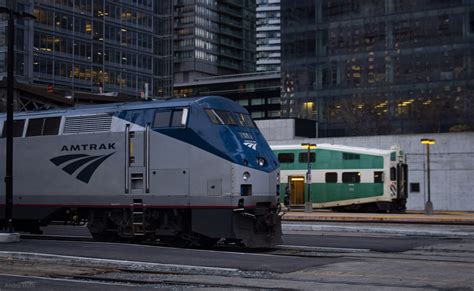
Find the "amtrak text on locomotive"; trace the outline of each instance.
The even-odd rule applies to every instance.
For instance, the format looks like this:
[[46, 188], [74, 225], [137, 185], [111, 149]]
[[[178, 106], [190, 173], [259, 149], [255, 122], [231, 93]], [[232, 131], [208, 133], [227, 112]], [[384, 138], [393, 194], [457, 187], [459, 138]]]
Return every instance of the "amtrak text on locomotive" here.
[[115, 150], [115, 143], [110, 143], [106, 144], [102, 143], [103, 144], [90, 144], [70, 145], [63, 145], [61, 149], [61, 152], [66, 151], [85, 151], [90, 150], [88, 151], [99, 150]]

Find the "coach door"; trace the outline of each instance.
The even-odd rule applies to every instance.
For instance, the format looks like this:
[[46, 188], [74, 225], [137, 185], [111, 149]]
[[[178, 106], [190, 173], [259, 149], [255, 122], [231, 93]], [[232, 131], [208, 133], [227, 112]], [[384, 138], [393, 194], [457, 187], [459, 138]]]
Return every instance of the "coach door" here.
[[305, 178], [302, 176], [290, 176], [289, 178], [290, 192], [290, 204], [293, 205], [304, 204], [304, 186]]
[[137, 131], [131, 130], [130, 124], [127, 124], [125, 128], [125, 142], [126, 146], [125, 153], [125, 193], [138, 194], [149, 193], [150, 185], [149, 176], [150, 178], [150, 127], [148, 124], [143, 132], [143, 130]]
[[407, 164], [402, 163], [398, 163], [400, 164], [397, 164], [397, 184], [398, 198], [404, 198], [408, 197], [408, 169]]

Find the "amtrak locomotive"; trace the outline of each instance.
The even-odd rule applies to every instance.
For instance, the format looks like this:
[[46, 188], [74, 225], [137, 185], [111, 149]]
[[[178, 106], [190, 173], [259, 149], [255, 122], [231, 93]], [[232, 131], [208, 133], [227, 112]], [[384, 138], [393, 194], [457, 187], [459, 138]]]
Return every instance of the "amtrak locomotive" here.
[[[279, 164], [267, 143], [244, 108], [226, 98], [210, 96], [199, 98], [94, 106], [61, 110], [16, 114], [14, 124], [14, 221], [16, 229], [34, 232], [54, 220], [77, 222], [87, 220], [88, 229], [95, 239], [111, 241], [123, 239], [135, 240], [156, 239], [175, 245], [211, 245], [221, 239], [240, 242], [249, 247], [271, 247], [281, 242], [281, 222], [278, 210], [278, 192]], [[0, 115], [1, 149], [0, 160], [5, 161], [5, 115]], [[5, 190], [3, 186], [0, 190], [0, 220], [4, 217]], [[5, 176], [5, 167], [3, 163], [0, 167], [0, 176]]]

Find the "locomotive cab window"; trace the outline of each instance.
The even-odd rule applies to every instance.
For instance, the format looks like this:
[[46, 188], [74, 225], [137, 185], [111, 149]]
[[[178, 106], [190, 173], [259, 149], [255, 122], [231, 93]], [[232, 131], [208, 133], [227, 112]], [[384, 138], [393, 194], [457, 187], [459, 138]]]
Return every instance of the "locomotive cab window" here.
[[[14, 120], [13, 123], [13, 137], [21, 137], [23, 136], [23, 132], [25, 121], [26, 120]], [[6, 130], [7, 132], [6, 124], [6, 120], [4, 123], [2, 134], [2, 138], [6, 138]]]
[[292, 153], [279, 153], [278, 155], [278, 159], [279, 163], [293, 163], [294, 161], [294, 154]]
[[155, 114], [153, 125], [153, 127], [168, 127], [171, 117], [171, 111], [156, 111]]
[[175, 127], [182, 127], [186, 126], [188, 113], [188, 108], [178, 108], [180, 109], [166, 110], [160, 110], [155, 112], [155, 115], [153, 125], [154, 128]]
[[248, 114], [237, 113], [237, 118], [240, 126], [245, 127], [254, 128], [256, 127], [255, 124], [251, 118]]
[[231, 112], [227, 111], [219, 110], [215, 110], [215, 112], [220, 118], [223, 122], [224, 124], [229, 125], [236, 126], [237, 124], [236, 120]]
[[171, 127], [182, 127], [186, 125], [187, 115], [187, 109], [178, 109], [172, 111], [171, 123]]
[[381, 171], [378, 171], [374, 172], [374, 183], [383, 183], [383, 172]]
[[345, 183], [360, 183], [361, 173], [359, 172], [344, 172], [346, 173], [342, 173], [342, 182]]
[[207, 109], [205, 110], [209, 118], [213, 124], [223, 124], [216, 113], [215, 114], [214, 110], [211, 109]]
[[208, 116], [213, 124], [222, 124], [234, 126], [237, 126], [237, 122], [232, 112], [222, 110], [206, 109], [206, 112]]

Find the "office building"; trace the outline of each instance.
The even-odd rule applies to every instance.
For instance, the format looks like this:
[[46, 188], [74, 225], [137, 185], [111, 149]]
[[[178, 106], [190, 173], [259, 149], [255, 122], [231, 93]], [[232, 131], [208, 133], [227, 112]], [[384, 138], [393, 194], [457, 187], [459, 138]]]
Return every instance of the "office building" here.
[[176, 0], [174, 6], [174, 30], [175, 34], [174, 47], [174, 78], [176, 83], [184, 83], [191, 82], [198, 78], [231, 74], [235, 74], [255, 71], [255, 55], [256, 51], [255, 36], [255, 0]]
[[422, 0], [418, 1], [402, 0], [368, 1], [344, 0], [306, 0], [302, 1], [282, 0], [282, 82], [283, 86], [282, 105], [283, 116], [307, 118], [318, 121], [318, 137], [469, 131], [474, 129], [474, 115], [471, 111], [474, 105], [474, 87], [472, 81], [474, 77], [474, 4], [470, 1], [455, 0], [447, 1]]
[[257, 0], [256, 27], [257, 35], [256, 33], [257, 52], [256, 56], [257, 66], [257, 71], [280, 71], [280, 63], [281, 49], [280, 36], [281, 32], [280, 21], [280, 0]]
[[[118, 1], [100, 0], [18, 0], [18, 10], [24, 10], [36, 16], [36, 21], [32, 22], [17, 21], [16, 62], [16, 74], [19, 81], [40, 84], [60, 92], [88, 91], [97, 93], [104, 92], [115, 92], [137, 97], [144, 96], [159, 98], [170, 96], [172, 91], [172, 0], [122, 0]], [[6, 51], [5, 46], [0, 33], [0, 53]], [[0, 72], [5, 70], [0, 56]], [[6, 22], [1, 22], [0, 29], [5, 30]]]

